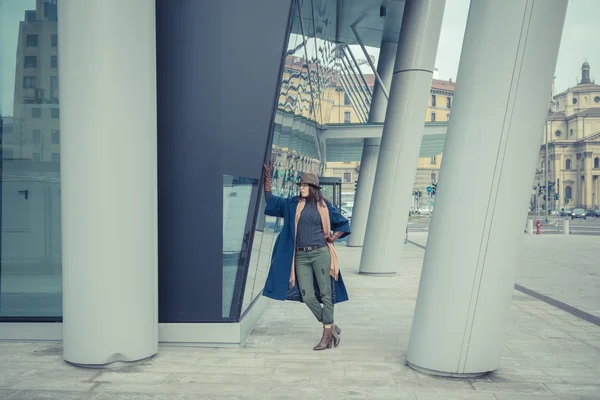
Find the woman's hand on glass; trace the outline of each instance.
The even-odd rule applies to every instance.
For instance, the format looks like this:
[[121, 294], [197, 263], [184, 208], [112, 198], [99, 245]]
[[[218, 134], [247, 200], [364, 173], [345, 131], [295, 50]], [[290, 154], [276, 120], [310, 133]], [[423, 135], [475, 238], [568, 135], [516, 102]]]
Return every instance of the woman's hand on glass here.
[[263, 168], [265, 176], [270, 176], [273, 168], [273, 161], [271, 160], [270, 159], [268, 167], [267, 164], [263, 164]]

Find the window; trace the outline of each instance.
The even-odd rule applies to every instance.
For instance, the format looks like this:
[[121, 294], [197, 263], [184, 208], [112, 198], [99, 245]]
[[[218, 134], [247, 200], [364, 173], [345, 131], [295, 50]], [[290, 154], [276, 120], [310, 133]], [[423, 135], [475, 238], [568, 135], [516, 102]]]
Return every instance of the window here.
[[35, 77], [28, 76], [23, 78], [23, 88], [26, 89], [36, 89], [37, 87], [36, 81], [36, 77]]
[[52, 130], [52, 144], [60, 144], [60, 130]]
[[26, 37], [26, 46], [29, 47], [37, 47], [38, 45], [38, 35], [34, 34], [28, 34]]
[[50, 21], [57, 21], [57, 5], [55, 1], [45, 1], [44, 4], [44, 18], [45, 18]]
[[[5, 118], [0, 118], [3, 123], [4, 149], [0, 149], [0, 163], [3, 176], [13, 176], [19, 179], [3, 179], [1, 183], [0, 206], [1, 236], [0, 245], [1, 262], [0, 273], [0, 320], [8, 322], [32, 322], [42, 318], [50, 322], [59, 322], [62, 314], [61, 273], [62, 269], [61, 228], [60, 163], [50, 165], [51, 153], [55, 153], [54, 159], [58, 161], [60, 153], [59, 145], [50, 145], [52, 129], [58, 129], [59, 120], [50, 120], [50, 112], [42, 104], [47, 95], [50, 76], [60, 77], [57, 67], [50, 68], [52, 55], [57, 56], [57, 48], [50, 49], [51, 33], [57, 34], [56, 25], [44, 19], [44, 3], [55, 3], [57, 0], [0, 0], [0, 61], [0, 75], [11, 75], [16, 80], [10, 85], [0, 85], [0, 99], [14, 99], [14, 107], [4, 102], [5, 114], [15, 114], [9, 127]], [[13, 57], [12, 67], [4, 65]], [[23, 162], [2, 162], [8, 159], [19, 160]], [[9, 10], [5, 10], [4, 4], [9, 4]], [[8, 28], [11, 34], [4, 34]]]
[[600, 96], [595, 96], [594, 98], [594, 102], [596, 103], [600, 103]]
[[25, 12], [25, 20], [28, 22], [35, 22], [36, 20], [36, 11], [30, 10], [29, 10]]
[[51, 37], [51, 47], [57, 47], [58, 43], [57, 35], [56, 34], [52, 34]]
[[577, 100], [578, 102], [577, 98], [573, 98], [572, 102], [574, 105], [577, 104]]
[[[430, 160], [430, 164], [434, 165], [437, 164], [437, 160], [436, 156], [432, 156]], [[432, 174], [433, 177], [436, 174]]]
[[59, 163], [60, 161], [60, 153], [52, 153], [52, 162], [55, 163]]
[[351, 105], [350, 97], [349, 96], [347, 93], [344, 93], [344, 105]]
[[432, 122], [436, 122], [436, 113], [434, 112], [432, 112], [430, 116], [431, 123]]
[[567, 159], [565, 163], [565, 168], [566, 170], [570, 170], [571, 168], [571, 160], [569, 159]]
[[569, 134], [571, 135], [569, 136], [573, 136], [574, 132], [573, 129], [571, 129]]
[[[436, 183], [437, 181], [436, 173], [434, 172], [432, 172], [431, 175], [431, 181], [432, 183]], [[435, 158], [434, 156], [433, 158]]]
[[448, 97], [446, 98], [447, 102], [447, 108], [450, 109], [451, 107], [452, 100], [451, 102], [451, 97]]
[[344, 182], [345, 183], [351, 183], [352, 181], [352, 173], [350, 172], [344, 172], [343, 176]]
[[54, 119], [58, 119], [59, 117], [59, 108], [51, 108], [51, 118]]
[[596, 157], [594, 160], [594, 168], [596, 169], [600, 169], [600, 157]]
[[51, 63], [50, 61], [51, 68], [58, 68], [58, 60], [57, 56], [51, 56]]
[[349, 124], [351, 121], [351, 112], [344, 112], [344, 122], [345, 124]]
[[572, 190], [571, 186], [566, 186], [565, 189], [565, 193], [564, 197], [565, 201], [573, 199], [572, 198]]
[[37, 68], [37, 56], [25, 56], [24, 59], [24, 68]]
[[436, 95], [432, 95], [431, 98], [431, 106], [436, 107], [437, 103], [436, 105]]
[[248, 245], [249, 233], [246, 229], [253, 189], [259, 184], [257, 180], [248, 178], [225, 175], [223, 179], [223, 210], [222, 275], [222, 318], [229, 318], [236, 308], [233, 299], [236, 282], [239, 278], [238, 270], [244, 267], [249, 250]]
[[58, 88], [58, 77], [56, 76], [51, 76], [50, 79], [50, 89], [55, 90], [59, 89]]
[[560, 130], [556, 130], [555, 135], [556, 137], [560, 137], [562, 133], [561, 132]]

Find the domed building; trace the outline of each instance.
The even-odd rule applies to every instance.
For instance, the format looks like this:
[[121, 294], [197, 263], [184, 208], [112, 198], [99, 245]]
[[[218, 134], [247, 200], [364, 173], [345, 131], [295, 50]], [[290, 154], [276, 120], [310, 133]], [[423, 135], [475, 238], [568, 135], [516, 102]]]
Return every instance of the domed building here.
[[[553, 96], [544, 132], [544, 138], [540, 153], [540, 163], [536, 174], [535, 187], [539, 184], [545, 186], [546, 171], [550, 189], [548, 209], [574, 208], [579, 207], [590, 209], [600, 208], [600, 86], [591, 79], [589, 62], [585, 61], [581, 68], [581, 79], [577, 85]], [[543, 201], [541, 195], [538, 204], [542, 207]], [[546, 168], [546, 158], [549, 162]]]

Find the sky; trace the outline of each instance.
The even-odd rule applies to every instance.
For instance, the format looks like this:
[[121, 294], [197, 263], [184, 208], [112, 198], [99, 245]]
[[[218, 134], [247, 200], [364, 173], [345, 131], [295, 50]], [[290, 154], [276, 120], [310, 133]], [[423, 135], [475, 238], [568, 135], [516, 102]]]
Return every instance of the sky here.
[[[581, 74], [581, 66], [586, 59], [591, 64], [591, 78], [597, 77], [600, 84], [600, 23], [600, 0], [570, 0], [568, 7], [555, 74], [557, 93], [575, 85]], [[465, 29], [470, 0], [446, 0], [446, 6], [436, 61], [436, 65], [441, 79], [456, 79], [463, 37]]]

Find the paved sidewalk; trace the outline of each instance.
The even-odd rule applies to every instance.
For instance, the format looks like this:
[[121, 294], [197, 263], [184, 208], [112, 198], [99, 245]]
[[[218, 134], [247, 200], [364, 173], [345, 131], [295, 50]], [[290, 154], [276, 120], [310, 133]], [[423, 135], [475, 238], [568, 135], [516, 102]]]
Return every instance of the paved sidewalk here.
[[[161, 346], [159, 354], [153, 359], [138, 365], [104, 370], [78, 369], [63, 362], [60, 343], [0, 343], [0, 399], [20, 400], [25, 399], [155, 399], [441, 399], [503, 400], [510, 399], [600, 399], [600, 327], [528, 295], [515, 291], [501, 368], [491, 376], [470, 380], [436, 378], [417, 373], [404, 365], [423, 254], [422, 248], [407, 244], [401, 266], [402, 273], [395, 277], [365, 277], [357, 274], [360, 249], [340, 248], [341, 264], [352, 301], [337, 306], [337, 319], [343, 330], [340, 347], [322, 352], [311, 351], [320, 337], [320, 328], [303, 304], [273, 302], [251, 335], [246, 347], [238, 349], [191, 348]], [[562, 296], [560, 300], [591, 312], [598, 309], [598, 265], [588, 265], [600, 256], [600, 246], [589, 246], [584, 237], [575, 237], [563, 250], [572, 254], [572, 262], [547, 265], [540, 254], [554, 251], [556, 243], [526, 240], [526, 255], [520, 269], [518, 282], [548, 296]], [[425, 244], [426, 233], [411, 233], [409, 239]], [[582, 290], [597, 290], [579, 294], [576, 285], [588, 280]], [[566, 281], [571, 267], [578, 279]]]

